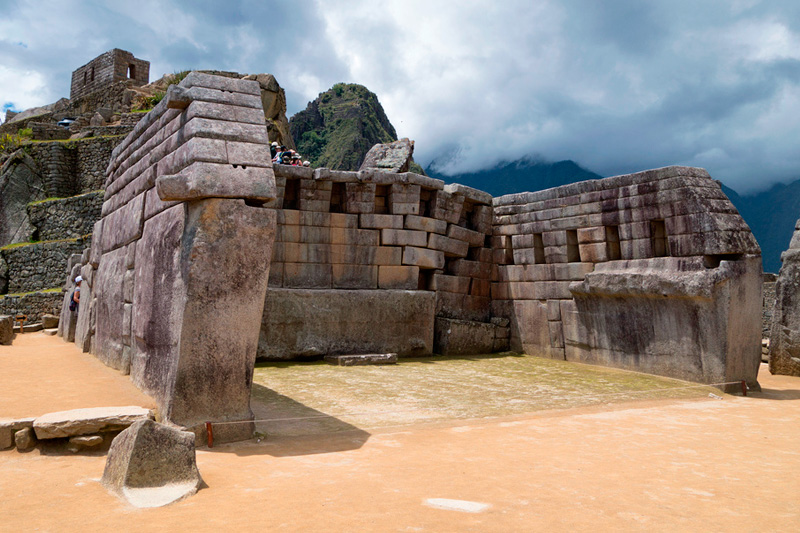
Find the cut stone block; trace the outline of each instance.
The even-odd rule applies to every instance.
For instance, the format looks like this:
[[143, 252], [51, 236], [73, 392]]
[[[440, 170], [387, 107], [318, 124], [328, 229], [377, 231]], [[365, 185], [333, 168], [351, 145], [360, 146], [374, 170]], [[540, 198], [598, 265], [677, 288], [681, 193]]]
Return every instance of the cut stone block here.
[[132, 406], [124, 407], [105, 407], [80, 409], [50, 413], [36, 418], [33, 422], [33, 428], [38, 439], [48, 439], [89, 434], [105, 431], [115, 431], [126, 428], [137, 421], [150, 418], [151, 414], [149, 410], [141, 407]]
[[437, 317], [435, 327], [435, 352], [444, 355], [456, 355], [487, 354], [493, 352], [497, 326], [487, 323]]
[[466, 242], [454, 239], [437, 234], [431, 233], [429, 236], [427, 247], [432, 249], [442, 251], [447, 257], [466, 257], [469, 249], [469, 244]]
[[181, 430], [149, 420], [140, 420], [117, 436], [111, 445], [101, 482], [111, 492], [139, 508], [160, 507], [188, 497], [196, 493], [203, 483], [196, 465], [195, 437], [193, 433]]
[[378, 288], [383, 289], [417, 290], [419, 281], [419, 267], [415, 266], [405, 266], [385, 265], [379, 267], [378, 274]]
[[303, 357], [319, 358], [323, 355], [365, 353], [397, 353], [402, 356], [426, 355], [432, 353], [435, 303], [434, 292], [411, 290], [332, 290], [270, 289], [266, 297], [258, 353], [258, 359], [281, 360]]
[[440, 269], [444, 268], [445, 262], [444, 252], [423, 248], [407, 246], [403, 250], [403, 257], [402, 261], [404, 265], [417, 266], [421, 268], [434, 269]]
[[411, 230], [416, 230], [442, 234], [446, 233], [448, 225], [446, 221], [433, 218], [414, 215], [405, 215], [405, 228]]
[[32, 429], [28, 427], [25, 427], [15, 432], [14, 437], [16, 448], [20, 451], [26, 451], [35, 447], [36, 446], [37, 440]]
[[384, 229], [381, 232], [381, 244], [385, 246], [411, 246], [424, 247], [428, 242], [428, 234], [423, 231]]
[[324, 357], [325, 361], [330, 364], [340, 366], [352, 366], [377, 365], [396, 364], [399, 356], [395, 353], [386, 353], [384, 354], [370, 354], [348, 355], [329, 355]]

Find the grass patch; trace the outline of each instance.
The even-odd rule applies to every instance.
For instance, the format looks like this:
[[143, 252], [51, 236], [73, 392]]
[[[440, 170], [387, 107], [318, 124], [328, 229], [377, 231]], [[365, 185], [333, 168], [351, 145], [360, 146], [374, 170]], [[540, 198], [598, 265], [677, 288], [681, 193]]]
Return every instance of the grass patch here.
[[64, 290], [60, 287], [52, 288], [39, 290], [23, 293], [11, 293], [0, 296], [1, 298], [10, 297], [23, 297], [39, 293], [51, 294], [54, 293], [60, 293]]
[[75, 242], [88, 240], [92, 236], [89, 234], [80, 237], [74, 238], [62, 239], [39, 241], [24, 242], [20, 243], [15, 243], [0, 247], [0, 251], [2, 251], [34, 245], [54, 243], [65, 242]]

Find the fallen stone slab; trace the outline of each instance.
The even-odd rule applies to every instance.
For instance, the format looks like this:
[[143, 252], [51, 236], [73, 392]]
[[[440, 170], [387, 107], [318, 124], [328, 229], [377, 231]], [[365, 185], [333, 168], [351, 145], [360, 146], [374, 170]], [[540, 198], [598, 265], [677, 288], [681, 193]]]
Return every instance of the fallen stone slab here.
[[135, 422], [152, 417], [149, 410], [141, 407], [133, 406], [123, 407], [105, 407], [80, 409], [50, 413], [37, 418], [32, 422], [37, 438], [42, 439], [47, 439], [76, 436], [97, 433], [103, 431], [118, 431], [126, 428]]
[[43, 333], [47, 335], [54, 336], [58, 333], [58, 328], [48, 328], [43, 330]]
[[330, 355], [323, 357], [326, 362], [333, 365], [344, 366], [375, 365], [396, 364], [398, 359], [398, 353], [387, 353], [383, 354], [368, 354], [346, 355]]
[[0, 419], [0, 450], [2, 450], [13, 447], [15, 443], [14, 433], [25, 428], [31, 428], [34, 420], [34, 416], [29, 418], [15, 419]]
[[202, 479], [196, 465], [195, 434], [145, 419], [136, 422], [117, 436], [112, 442], [101, 482], [111, 492], [126, 500], [133, 505], [140, 508], [160, 507], [195, 494], [202, 484]]
[[41, 323], [33, 323], [25, 325], [22, 329], [18, 324], [13, 327], [13, 331], [16, 333], [31, 333], [40, 331], [44, 328]]

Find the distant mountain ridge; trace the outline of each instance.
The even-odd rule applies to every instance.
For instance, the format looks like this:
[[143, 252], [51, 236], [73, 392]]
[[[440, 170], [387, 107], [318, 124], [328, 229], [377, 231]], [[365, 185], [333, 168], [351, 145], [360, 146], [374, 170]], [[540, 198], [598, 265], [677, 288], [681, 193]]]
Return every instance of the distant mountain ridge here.
[[531, 158], [525, 158], [510, 162], [502, 162], [490, 169], [475, 172], [458, 174], [449, 176], [436, 171], [436, 161], [432, 162], [425, 170], [429, 176], [451, 183], [460, 183], [489, 193], [495, 196], [531, 191], [536, 191], [592, 179], [599, 179], [604, 177], [582, 167], [573, 161], [568, 160], [551, 163], [539, 161]]
[[[741, 195], [723, 184], [723, 190], [750, 227], [761, 247], [764, 271], [777, 273], [781, 267], [780, 256], [788, 247], [797, 220], [800, 216], [800, 179], [787, 184], [777, 184], [767, 190], [755, 194]], [[456, 182], [488, 192], [494, 196], [530, 191], [535, 191], [603, 177], [569, 160], [552, 163], [546, 163], [527, 158], [512, 162], [503, 162], [488, 170], [452, 175], [445, 175], [436, 171], [435, 161], [425, 169], [428, 175], [451, 183]]]

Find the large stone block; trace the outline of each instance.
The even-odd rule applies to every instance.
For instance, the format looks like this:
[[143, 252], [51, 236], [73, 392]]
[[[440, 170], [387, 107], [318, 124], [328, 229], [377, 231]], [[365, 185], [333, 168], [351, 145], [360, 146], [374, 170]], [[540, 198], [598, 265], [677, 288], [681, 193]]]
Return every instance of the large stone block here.
[[0, 344], [10, 345], [13, 337], [13, 320], [11, 316], [0, 316]]
[[497, 328], [495, 324], [437, 317], [435, 327], [435, 337], [434, 352], [443, 355], [458, 355], [487, 354], [493, 352]]
[[277, 360], [304, 357], [318, 358], [328, 354], [354, 354], [395, 352], [402, 356], [431, 354], [433, 347], [434, 315], [435, 293], [424, 291], [376, 290], [330, 290], [270, 289], [267, 295], [262, 322], [258, 353], [259, 359]]
[[410, 246], [403, 247], [402, 263], [405, 265], [416, 266], [427, 269], [440, 269], [444, 268], [445, 262], [445, 257], [443, 252], [429, 249]]
[[202, 480], [196, 466], [195, 447], [195, 434], [149, 420], [144, 420], [135, 423], [116, 437], [111, 445], [101, 482], [108, 490], [139, 508], [159, 507], [183, 499], [196, 493], [202, 484]]

